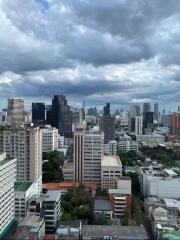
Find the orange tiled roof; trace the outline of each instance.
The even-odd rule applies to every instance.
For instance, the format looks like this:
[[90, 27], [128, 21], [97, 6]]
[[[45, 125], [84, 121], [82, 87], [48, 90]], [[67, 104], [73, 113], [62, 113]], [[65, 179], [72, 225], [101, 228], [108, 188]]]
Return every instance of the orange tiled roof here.
[[[42, 188], [45, 189], [50, 190], [54, 190], [70, 188], [79, 187], [80, 185], [80, 183], [72, 182], [61, 182], [57, 183], [49, 183], [43, 184]], [[96, 184], [92, 183], [90, 184], [85, 184], [86, 189], [87, 188], [90, 188], [92, 190], [96, 190], [97, 188]]]

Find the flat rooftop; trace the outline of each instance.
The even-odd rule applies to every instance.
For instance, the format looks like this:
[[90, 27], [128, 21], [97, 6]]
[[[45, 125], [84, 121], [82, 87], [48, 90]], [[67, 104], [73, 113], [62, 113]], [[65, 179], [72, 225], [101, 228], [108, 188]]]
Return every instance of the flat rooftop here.
[[89, 225], [84, 225], [82, 228], [82, 236], [83, 240], [90, 239], [101, 239], [105, 236], [109, 236], [113, 238], [111, 239], [124, 239], [122, 240], [129, 239], [148, 240], [148, 237], [144, 227], [130, 226], [115, 226]]
[[59, 200], [61, 193], [61, 191], [59, 190], [48, 190], [45, 196], [44, 201], [45, 202], [52, 202], [50, 201], [55, 202], [57, 200]]
[[94, 204], [94, 211], [111, 211], [112, 209], [110, 201], [102, 199], [95, 199]]
[[105, 167], [108, 166], [106, 167], [110, 166], [115, 167], [122, 166], [121, 162], [118, 156], [115, 155], [113, 156], [104, 155], [101, 163], [101, 166]]
[[41, 225], [42, 219], [38, 216], [32, 215], [28, 215], [30, 216], [27, 216], [24, 218], [23, 219], [18, 225], [18, 227], [26, 227], [37, 228]]
[[16, 192], [20, 191], [24, 192], [27, 191], [32, 184], [31, 182], [15, 182], [14, 187], [14, 191]]

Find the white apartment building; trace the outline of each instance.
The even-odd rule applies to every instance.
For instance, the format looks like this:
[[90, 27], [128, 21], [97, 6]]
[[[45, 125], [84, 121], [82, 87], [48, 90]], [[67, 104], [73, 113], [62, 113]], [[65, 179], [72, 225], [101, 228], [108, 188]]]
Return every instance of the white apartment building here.
[[15, 200], [15, 215], [16, 219], [22, 218], [26, 216], [28, 208], [29, 200], [33, 195], [38, 194], [38, 189], [36, 184], [35, 183], [27, 182], [15, 182], [14, 186]]
[[116, 189], [117, 187], [117, 181], [122, 175], [122, 165], [120, 160], [118, 156], [108, 156], [104, 155], [102, 160], [101, 167], [101, 188], [104, 189]]
[[112, 140], [108, 142], [109, 143], [104, 144], [104, 154], [107, 155], [111, 155], [109, 156], [116, 155], [117, 155], [117, 141], [116, 140]]
[[46, 232], [54, 232], [60, 219], [62, 213], [61, 212], [61, 195], [60, 191], [56, 190], [48, 190], [45, 197], [43, 201], [42, 210], [42, 214], [45, 220], [45, 226]]
[[8, 130], [4, 130], [0, 131], [0, 152], [6, 152], [8, 157], [17, 157], [17, 181], [24, 182], [35, 182], [38, 186], [40, 193], [42, 186], [42, 130], [38, 127], [26, 127], [22, 128], [13, 128]]
[[135, 135], [142, 135], [143, 121], [143, 116], [136, 116], [135, 119]]
[[58, 149], [58, 129], [55, 128], [50, 126], [51, 125], [47, 125], [43, 128], [42, 129], [42, 151], [44, 152], [48, 152], [53, 151]]
[[134, 141], [122, 141], [118, 142], [118, 150], [123, 153], [126, 153], [130, 151], [133, 151], [138, 153], [139, 149], [138, 148], [138, 143]]
[[10, 158], [12, 159], [7, 158], [5, 153], [4, 153], [0, 155], [0, 239], [3, 239], [4, 234], [6, 229], [12, 222], [14, 218], [15, 205], [14, 204], [14, 182], [16, 181], [17, 173], [16, 166], [17, 162], [17, 158]]
[[76, 182], [89, 183], [95, 183], [100, 186], [101, 182], [101, 166], [102, 158], [104, 154], [104, 134], [96, 131], [92, 132], [85, 131], [83, 127], [79, 127], [81, 128], [77, 128], [74, 134], [74, 181]]
[[163, 135], [157, 134], [149, 134], [147, 135], [138, 135], [136, 136], [136, 140], [137, 142], [141, 142], [148, 146], [153, 147], [157, 146], [159, 144], [163, 144], [165, 141], [165, 137]]

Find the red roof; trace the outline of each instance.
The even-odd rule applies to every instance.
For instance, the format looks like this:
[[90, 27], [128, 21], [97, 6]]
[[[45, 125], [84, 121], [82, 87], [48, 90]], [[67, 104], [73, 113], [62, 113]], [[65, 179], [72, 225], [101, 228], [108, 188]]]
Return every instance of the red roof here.
[[[66, 189], [78, 187], [80, 186], [80, 183], [72, 182], [61, 182], [57, 183], [47, 183], [42, 185], [43, 190], [44, 189], [51, 190], [55, 190]], [[85, 187], [91, 189], [91, 190], [95, 190], [97, 189], [97, 185], [93, 183], [89, 184], [85, 184]]]

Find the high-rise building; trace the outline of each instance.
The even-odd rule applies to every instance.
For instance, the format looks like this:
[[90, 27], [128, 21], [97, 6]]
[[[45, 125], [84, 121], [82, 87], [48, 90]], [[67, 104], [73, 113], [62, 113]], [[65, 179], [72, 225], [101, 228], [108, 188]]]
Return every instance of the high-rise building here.
[[135, 135], [142, 135], [143, 123], [143, 116], [136, 116], [135, 119]]
[[45, 103], [32, 103], [32, 122], [34, 123], [38, 123], [38, 124], [46, 122], [45, 121]]
[[172, 115], [172, 135], [176, 137], [179, 137], [180, 135], [180, 112], [173, 112]]
[[110, 107], [110, 103], [106, 103], [106, 106], [104, 106], [103, 111], [103, 116], [111, 116]]
[[150, 112], [151, 112], [151, 104], [149, 103], [144, 103], [143, 106], [143, 113]]
[[153, 130], [153, 114], [155, 113], [151, 112], [144, 112], [143, 115], [143, 132], [144, 134], [148, 134], [152, 132]]
[[171, 117], [172, 119], [172, 115], [164, 115], [166, 114], [162, 115], [162, 121], [163, 127], [166, 127], [171, 128], [171, 124], [172, 120]]
[[53, 99], [52, 100], [52, 109], [48, 112], [47, 117], [47, 123], [51, 125], [52, 126], [57, 128], [60, 134], [68, 138], [68, 137], [72, 137], [72, 113], [70, 109], [70, 107], [67, 103], [66, 97], [62, 95], [55, 95]]
[[155, 103], [154, 106], [154, 120], [158, 121], [159, 117], [159, 107], [158, 103]]
[[5, 233], [6, 233], [9, 226], [10, 226], [14, 219], [15, 209], [14, 185], [14, 183], [16, 180], [17, 175], [16, 164], [17, 160], [18, 159], [14, 158], [9, 159], [9, 158], [5, 156], [7, 155], [4, 153], [0, 155], [0, 239], [5, 239]]
[[93, 108], [91, 108], [87, 109], [87, 115], [92, 116], [97, 116], [97, 108], [95, 107]]
[[8, 99], [8, 103], [7, 116], [7, 120], [10, 124], [14, 124], [23, 123], [25, 121], [24, 110], [24, 100], [22, 99], [14, 98], [10, 98], [12, 99]]
[[104, 149], [104, 134], [99, 132], [91, 132], [85, 131], [83, 127], [78, 127], [80, 128], [77, 128], [74, 134], [74, 180], [75, 182], [86, 183], [96, 183], [99, 187], [101, 183], [101, 163], [103, 155]]
[[115, 120], [114, 116], [111, 116], [110, 109], [110, 103], [107, 103], [105, 107], [104, 105], [103, 111], [103, 115], [100, 119], [100, 128], [103, 133], [104, 131], [104, 140], [106, 143], [110, 141], [110, 140], [114, 140], [115, 136]]
[[37, 184], [37, 188], [41, 191], [42, 179], [42, 130], [38, 127], [28, 127], [26, 128], [17, 128], [6, 130], [0, 131], [0, 152], [6, 152], [7, 157], [17, 158], [17, 180], [21, 182], [34, 182]]
[[58, 149], [58, 129], [55, 128], [48, 125], [47, 124], [44, 128], [40, 128], [42, 129], [42, 151], [44, 152], [48, 152], [53, 151]]
[[140, 116], [140, 105], [133, 105], [131, 109], [131, 117], [133, 117]]
[[71, 108], [72, 114], [72, 121], [75, 126], [80, 125], [78, 124], [82, 124], [82, 123], [85, 119], [85, 112], [83, 108]]

